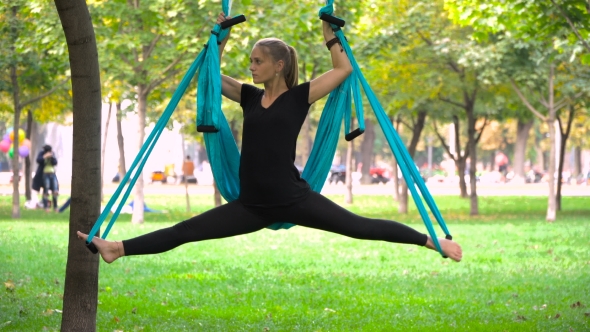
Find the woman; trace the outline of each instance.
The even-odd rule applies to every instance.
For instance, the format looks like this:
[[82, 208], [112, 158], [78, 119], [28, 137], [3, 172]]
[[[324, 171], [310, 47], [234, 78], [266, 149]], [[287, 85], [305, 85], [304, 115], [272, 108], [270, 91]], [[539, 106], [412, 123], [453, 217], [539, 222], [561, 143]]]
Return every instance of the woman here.
[[[352, 68], [347, 56], [342, 50], [329, 24], [323, 21], [323, 35], [332, 58], [334, 68], [310, 82], [298, 85], [297, 56], [295, 49], [276, 38], [262, 39], [255, 44], [250, 55], [250, 69], [254, 83], [265, 85], [263, 90], [222, 75], [222, 95], [242, 105], [244, 116], [242, 145], [239, 174], [240, 178], [240, 195], [238, 199], [170, 227], [120, 242], [94, 238], [93, 242], [105, 262], [110, 263], [122, 256], [161, 253], [185, 243], [240, 235], [260, 230], [276, 222], [286, 222], [332, 232], [359, 239], [380, 240], [397, 243], [415, 244], [436, 250], [431, 238], [405, 225], [393, 221], [364, 218], [350, 212], [310, 189], [306, 181], [301, 178], [294, 164], [296, 139], [311, 104], [328, 94], [350, 75]], [[457, 243], [444, 239], [439, 239], [442, 250], [450, 258], [459, 262], [463, 252]], [[227, 37], [219, 46], [220, 57], [227, 41]], [[217, 20], [218, 25], [227, 18], [221, 13]], [[88, 235], [78, 232], [78, 237], [86, 241]]]
[[[52, 147], [49, 145], [45, 145], [38, 155], [36, 159], [38, 166], [32, 184], [32, 189], [39, 192], [42, 187], [43, 191], [43, 206], [46, 212], [50, 212], [50, 203], [53, 207], [54, 212], [58, 212], [57, 200], [59, 193], [59, 186], [56, 174], [55, 173], [55, 167], [57, 164], [57, 160], [52, 151]], [[49, 190], [52, 194], [52, 204], [49, 202]]]

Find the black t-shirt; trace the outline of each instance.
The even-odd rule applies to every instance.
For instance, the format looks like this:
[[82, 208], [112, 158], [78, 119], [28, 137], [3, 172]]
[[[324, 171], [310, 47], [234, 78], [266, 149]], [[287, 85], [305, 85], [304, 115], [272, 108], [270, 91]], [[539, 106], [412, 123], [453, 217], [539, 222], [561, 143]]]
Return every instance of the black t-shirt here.
[[285, 206], [298, 201], [306, 197], [310, 190], [309, 184], [301, 178], [297, 169], [294, 165], [297, 138], [310, 106], [308, 102], [309, 92], [309, 82], [294, 87], [280, 95], [269, 108], [264, 108], [260, 103], [265, 90], [243, 83], [241, 91], [241, 106], [243, 110], [244, 117], [241, 156], [239, 173], [240, 179], [240, 193], [239, 200], [246, 205], [261, 207]]

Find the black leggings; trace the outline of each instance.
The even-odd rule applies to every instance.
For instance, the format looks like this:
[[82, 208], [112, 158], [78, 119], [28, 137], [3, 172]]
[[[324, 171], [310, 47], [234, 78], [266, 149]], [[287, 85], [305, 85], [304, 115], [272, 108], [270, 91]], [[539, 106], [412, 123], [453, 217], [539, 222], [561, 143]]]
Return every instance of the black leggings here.
[[376, 240], [425, 246], [427, 240], [427, 236], [403, 224], [393, 221], [361, 217], [352, 213], [321, 195], [312, 191], [306, 199], [290, 206], [270, 209], [266, 208], [254, 208], [246, 207], [237, 200], [218, 207], [168, 228], [161, 229], [135, 238], [123, 241], [126, 256], [132, 255], [153, 254], [164, 252], [186, 243], [234, 236], [254, 232], [264, 228], [276, 222], [286, 222], [298, 225], [336, 233], [358, 239]]

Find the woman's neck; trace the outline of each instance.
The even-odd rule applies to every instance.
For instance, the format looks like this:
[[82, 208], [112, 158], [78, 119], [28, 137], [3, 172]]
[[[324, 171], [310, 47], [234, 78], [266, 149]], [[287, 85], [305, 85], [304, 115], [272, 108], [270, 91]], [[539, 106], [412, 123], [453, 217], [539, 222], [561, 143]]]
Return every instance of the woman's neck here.
[[280, 95], [288, 90], [288, 88], [284, 80], [285, 79], [280, 76], [276, 76], [272, 81], [264, 83], [264, 97], [273, 100], [276, 98]]

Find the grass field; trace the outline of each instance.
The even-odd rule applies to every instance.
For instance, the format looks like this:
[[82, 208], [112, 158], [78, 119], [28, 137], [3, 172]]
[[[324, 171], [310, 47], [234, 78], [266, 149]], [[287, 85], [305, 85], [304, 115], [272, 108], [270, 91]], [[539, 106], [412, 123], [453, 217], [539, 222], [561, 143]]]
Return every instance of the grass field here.
[[[357, 240], [301, 227], [285, 231], [265, 230], [244, 236], [185, 245], [161, 255], [125, 257], [109, 266], [101, 261], [97, 331], [501, 331], [590, 331], [590, 197], [565, 197], [556, 223], [549, 224], [544, 221], [546, 199], [538, 197], [480, 197], [480, 216], [469, 217], [468, 201], [445, 196], [436, 198], [452, 235], [463, 245], [464, 259], [460, 264], [443, 259], [435, 252], [413, 246]], [[4, 286], [0, 291], [0, 331], [59, 331], [67, 247], [68, 215], [23, 210], [21, 220], [10, 220], [10, 197], [4, 195], [0, 200], [0, 279]], [[212, 197], [192, 196], [193, 213], [184, 212], [184, 196], [146, 196], [149, 207], [169, 212], [148, 214], [144, 226], [131, 226], [128, 214], [120, 217], [108, 239], [123, 239], [167, 226], [211, 207]], [[350, 210], [367, 216], [395, 219], [426, 231], [415, 210], [404, 216], [398, 215], [396, 204], [387, 196], [358, 196]], [[332, 196], [340, 204], [344, 197]]]

